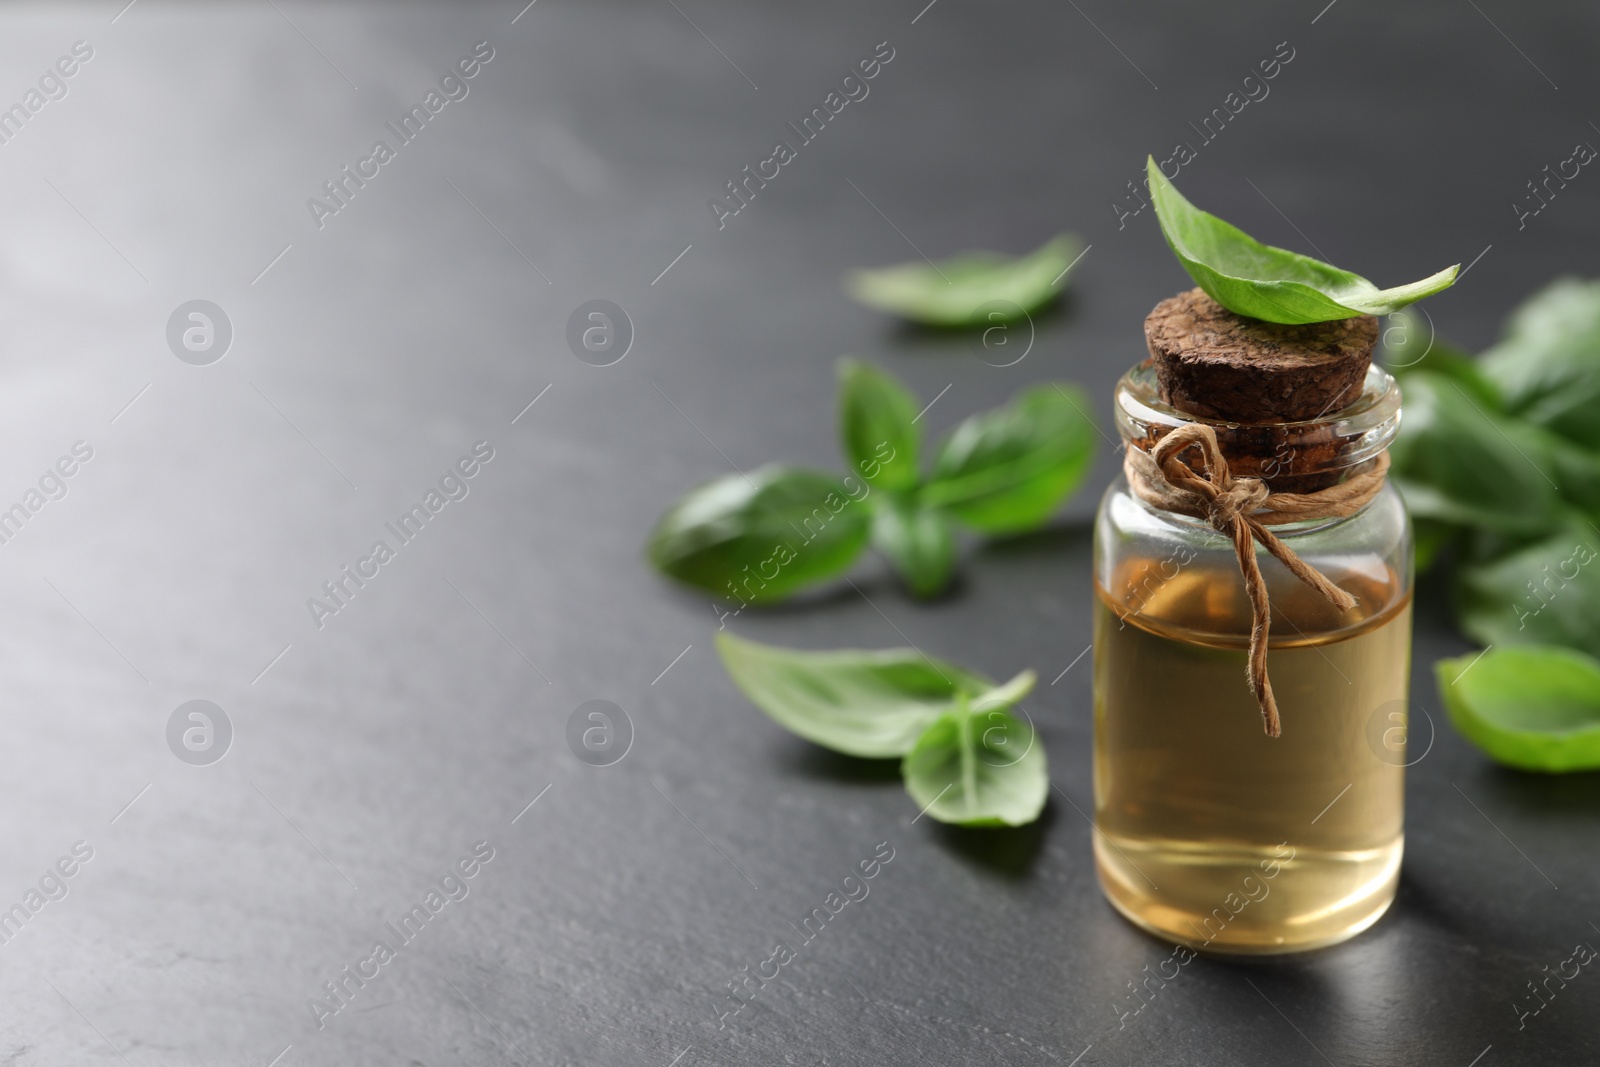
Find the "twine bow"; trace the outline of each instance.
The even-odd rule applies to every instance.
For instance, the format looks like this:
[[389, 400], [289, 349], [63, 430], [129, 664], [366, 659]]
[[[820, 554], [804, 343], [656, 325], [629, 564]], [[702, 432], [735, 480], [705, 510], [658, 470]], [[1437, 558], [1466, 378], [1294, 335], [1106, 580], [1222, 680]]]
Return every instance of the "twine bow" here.
[[[1233, 478], [1211, 426], [1190, 422], [1163, 436], [1152, 454], [1132, 446], [1126, 448], [1124, 469], [1133, 492], [1154, 507], [1205, 520], [1223, 536], [1231, 537], [1252, 609], [1247, 679], [1260, 707], [1266, 734], [1273, 737], [1281, 736], [1281, 720], [1268, 676], [1266, 660], [1270, 620], [1270, 606], [1265, 582], [1258, 564], [1253, 542], [1258, 542], [1294, 574], [1342, 613], [1354, 606], [1357, 600], [1303, 560], [1268, 529], [1268, 524], [1348, 516], [1366, 506], [1382, 487], [1389, 463], [1387, 453], [1380, 454], [1371, 468], [1329, 488], [1311, 494], [1273, 493], [1259, 477]], [[1198, 476], [1180, 457], [1191, 446], [1201, 449], [1206, 476]]]

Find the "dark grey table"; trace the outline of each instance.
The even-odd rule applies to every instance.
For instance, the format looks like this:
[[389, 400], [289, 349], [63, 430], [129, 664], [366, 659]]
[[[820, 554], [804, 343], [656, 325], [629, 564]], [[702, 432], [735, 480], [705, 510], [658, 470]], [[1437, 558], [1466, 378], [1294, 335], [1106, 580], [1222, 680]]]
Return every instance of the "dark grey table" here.
[[[1409, 777], [1408, 854], [1396, 909], [1364, 937], [1317, 955], [1258, 963], [1195, 961], [1135, 1015], [1130, 985], [1171, 952], [1117, 918], [1096, 890], [1090, 854], [1090, 700], [1088, 644], [1089, 514], [1116, 461], [1105, 447], [1087, 488], [1046, 533], [965, 550], [959, 589], [931, 606], [909, 601], [877, 561], [800, 605], [727, 620], [742, 635], [808, 647], [917, 645], [1001, 677], [1032, 666], [1045, 681], [1034, 700], [1058, 790], [1037, 826], [1008, 833], [958, 832], [918, 820], [893, 771], [834, 758], [781, 732], [737, 695], [714, 657], [715, 606], [658, 580], [640, 558], [644, 535], [667, 503], [698, 481], [772, 460], [833, 465], [833, 361], [846, 352], [876, 361], [915, 385], [932, 433], [1036, 380], [1076, 379], [1101, 400], [1141, 350], [1141, 316], [1187, 281], [1128, 192], [1146, 152], [1196, 147], [1183, 188], [1229, 219], [1392, 284], [1461, 260], [1470, 274], [1427, 307], [1442, 333], [1481, 346], [1511, 305], [1556, 273], [1592, 271], [1600, 180], [1584, 172], [1536, 217], [1516, 217], [1527, 183], [1597, 133], [1594, 8], [1477, 2], [1194, 5], [871, 2], [752, 7], [713, 0], [458, 6], [170, 5], [116, 2], [0, 12], [0, 104], [17, 103], [0, 150], [4, 203], [0, 506], [24, 505], [0, 547], [3, 837], [0, 918], [0, 1062], [19, 1064], [1063, 1064], [1512, 1064], [1593, 1062], [1600, 980], [1586, 969], [1534, 1016], [1527, 987], [1597, 934], [1597, 777], [1537, 778], [1498, 770], [1451, 732], [1438, 707], [1431, 661], [1463, 650], [1436, 584], [1420, 590], [1414, 694], [1438, 732]], [[1001, 370], [978, 360], [972, 339], [909, 332], [843, 299], [844, 269], [984, 246], [1019, 252], [1066, 228], [1092, 244], [1025, 361]], [[884, 41], [894, 57], [740, 214], [719, 221], [708, 205]], [[893, 861], [723, 1029], [729, 988], [885, 841]], [[624, 307], [636, 336], [620, 363], [586, 366], [566, 345], [568, 316], [594, 298]], [[610, 767], [580, 763], [566, 741], [573, 709], [599, 698], [627, 711], [632, 748]], [[480, 443], [481, 460], [407, 543], [387, 531]], [[1263, 98], [1201, 131], [1258, 62], [1292, 52]], [[473, 75], [426, 95], [482, 41]], [[175, 311], [212, 300], [212, 332]], [[196, 699], [222, 710], [205, 723], [174, 711]], [[391, 133], [415, 104], [420, 132]], [[362, 564], [382, 538], [395, 558]]]

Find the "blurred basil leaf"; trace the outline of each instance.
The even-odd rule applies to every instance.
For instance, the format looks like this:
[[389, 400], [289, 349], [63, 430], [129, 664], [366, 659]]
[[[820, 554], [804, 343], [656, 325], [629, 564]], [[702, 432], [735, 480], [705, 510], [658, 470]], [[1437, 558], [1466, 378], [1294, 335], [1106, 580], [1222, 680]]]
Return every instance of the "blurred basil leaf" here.
[[942, 822], [981, 827], [1024, 825], [1039, 817], [1050, 789], [1045, 755], [1032, 726], [998, 707], [974, 711], [964, 705], [942, 715], [923, 733], [901, 765], [907, 792], [929, 815]]
[[802, 587], [844, 572], [861, 553], [869, 538], [870, 510], [851, 496], [837, 477], [816, 471], [772, 465], [741, 475], [726, 476], [693, 490], [664, 515], [649, 539], [648, 556], [657, 568], [676, 579], [726, 598], [755, 602], [780, 600]]
[[984, 712], [1009, 709], [1033, 691], [1038, 677], [1031, 669], [1021, 672], [1007, 682], [988, 689], [976, 695], [971, 701], [971, 709], [976, 712]]
[[1078, 387], [1051, 383], [1027, 388], [1006, 406], [969, 417], [955, 429], [939, 451], [933, 474], [920, 493], [923, 504], [947, 510], [963, 522], [987, 534], [1011, 534], [1035, 528], [1045, 522], [1087, 473], [1094, 449], [1095, 428], [1085, 413], [1089, 401]]
[[1152, 156], [1147, 158], [1147, 178], [1153, 204], [1168, 245], [1197, 284], [1221, 305], [1234, 313], [1274, 323], [1293, 324], [1338, 320], [1364, 314], [1385, 315], [1451, 286], [1457, 276], [1458, 265], [1408, 285], [1382, 290], [1363, 277], [1300, 254], [1261, 243], [1225, 221], [1195, 207], [1181, 195], [1161, 171]]
[[1600, 656], [1600, 564], [1600, 537], [1588, 522], [1573, 515], [1553, 533], [1535, 543], [1488, 560], [1463, 563], [1458, 573], [1458, 619], [1465, 632], [1485, 645], [1505, 646], [1538, 644], [1561, 645]]
[[1594, 450], [1600, 447], [1600, 334], [1600, 281], [1563, 278], [1547, 286], [1522, 304], [1509, 318], [1503, 339], [1483, 355], [1483, 373], [1505, 396], [1508, 410]]
[[949, 663], [928, 658], [913, 649], [809, 651], [786, 649], [745, 640], [724, 631], [717, 634], [717, 646], [726, 670], [743, 693], [776, 722], [805, 739], [847, 755], [871, 758], [897, 757], [909, 752], [923, 731], [960, 700], [977, 697], [996, 689], [993, 682]]
[[1533, 439], [1540, 441], [1543, 451], [1540, 465], [1547, 467], [1563, 499], [1584, 513], [1591, 516], [1600, 515], [1600, 453], [1573, 442], [1569, 439], [1538, 427], [1529, 427]]
[[913, 593], [921, 598], [940, 593], [947, 585], [955, 565], [955, 539], [951, 522], [940, 511], [922, 506], [912, 497], [885, 494], [873, 514], [872, 544], [887, 556]]
[[1505, 405], [1496, 385], [1489, 380], [1476, 360], [1463, 351], [1436, 337], [1430, 320], [1413, 308], [1405, 308], [1388, 316], [1380, 334], [1383, 364], [1404, 386], [1410, 375], [1425, 372], [1453, 381], [1479, 405], [1492, 412], [1504, 413]]
[[891, 376], [862, 362], [846, 359], [839, 362], [839, 424], [844, 452], [851, 470], [875, 486], [888, 490], [908, 489], [920, 479], [919, 458], [920, 431], [913, 421], [919, 412], [911, 394]]
[[1080, 244], [1075, 235], [1061, 234], [1030, 254], [1014, 257], [988, 252], [970, 252], [932, 264], [918, 261], [883, 268], [854, 270], [846, 276], [846, 289], [857, 302], [922, 324], [945, 327], [986, 326], [1019, 319], [1047, 304], [1062, 288], [1063, 275], [1079, 254]]
[[1560, 515], [1560, 502], [1543, 441], [1531, 427], [1496, 414], [1475, 401], [1454, 379], [1425, 371], [1409, 373], [1403, 386], [1405, 405], [1400, 435], [1390, 449], [1393, 476], [1414, 516], [1514, 534], [1535, 535], [1547, 531]]
[[1600, 769], [1600, 661], [1563, 647], [1529, 646], [1491, 649], [1483, 653], [1442, 660], [1435, 664], [1438, 684], [1451, 720], [1463, 735], [1498, 762], [1529, 771], [1564, 772]]
[[[1431, 452], [1434, 473], [1447, 468], [1459, 472], [1461, 454], [1446, 439], [1451, 434], [1469, 433], [1475, 419], [1466, 415], [1468, 407], [1477, 408], [1476, 421], [1483, 430], [1497, 433], [1524, 457], [1521, 465], [1526, 473], [1554, 487], [1557, 496], [1588, 514], [1600, 514], [1600, 452], [1546, 427], [1533, 424], [1509, 413], [1499, 385], [1490, 379], [1478, 361], [1433, 336], [1430, 324], [1409, 308], [1392, 315], [1382, 334], [1385, 362], [1402, 383], [1406, 411], [1399, 451], [1410, 467], [1416, 466], [1411, 442], [1426, 435], [1435, 439], [1417, 446]], [[1438, 511], [1421, 482], [1428, 482], [1432, 488], [1460, 498], [1450, 479], [1410, 475], [1409, 501], [1420, 518]], [[1433, 395], [1442, 388], [1459, 396], [1442, 401], [1457, 409], [1458, 419], [1435, 420], [1438, 399]], [[1533, 529], [1514, 517], [1510, 527]], [[1483, 447], [1498, 449], [1495, 441], [1487, 441]], [[1495, 523], [1495, 529], [1507, 529], [1506, 523]], [[1397, 470], [1397, 479], [1409, 476]]]
[[1436, 562], [1441, 555], [1462, 534], [1462, 527], [1452, 523], [1418, 517], [1413, 522], [1414, 560], [1417, 573], [1425, 572]]

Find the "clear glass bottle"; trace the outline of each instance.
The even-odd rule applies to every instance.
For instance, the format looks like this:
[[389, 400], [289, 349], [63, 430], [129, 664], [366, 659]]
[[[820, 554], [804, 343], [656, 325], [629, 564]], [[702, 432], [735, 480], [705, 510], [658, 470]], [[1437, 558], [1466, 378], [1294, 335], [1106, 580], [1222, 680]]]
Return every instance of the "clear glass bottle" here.
[[[1357, 607], [1341, 613], [1257, 545], [1272, 609], [1267, 665], [1283, 723], [1280, 738], [1267, 737], [1245, 673], [1252, 614], [1232, 544], [1203, 521], [1146, 505], [1119, 477], [1102, 500], [1095, 535], [1095, 851], [1101, 887], [1116, 908], [1140, 927], [1193, 948], [1224, 953], [1282, 953], [1319, 947], [1349, 938], [1378, 920], [1394, 897], [1401, 857], [1406, 708], [1411, 642], [1412, 547], [1408, 514], [1391, 484], [1355, 515], [1271, 527], [1295, 553], [1357, 599]], [[1399, 430], [1400, 389], [1386, 371], [1372, 367], [1358, 401], [1319, 420], [1268, 424], [1211, 423], [1234, 476], [1264, 476], [1275, 492], [1309, 492], [1371, 466]], [[1164, 432], [1197, 419], [1162, 402], [1148, 361], [1125, 374], [1116, 391], [1116, 421], [1127, 446], [1151, 448]]]

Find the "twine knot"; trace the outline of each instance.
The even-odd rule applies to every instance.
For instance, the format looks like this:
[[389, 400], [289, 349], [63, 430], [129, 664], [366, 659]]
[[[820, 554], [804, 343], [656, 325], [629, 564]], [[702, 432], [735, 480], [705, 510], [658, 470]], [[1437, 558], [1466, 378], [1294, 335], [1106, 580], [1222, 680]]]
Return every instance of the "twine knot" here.
[[[1223, 464], [1221, 483], [1206, 483], [1201, 492], [1210, 496], [1208, 521], [1220, 534], [1229, 535], [1240, 518], [1257, 510], [1270, 494], [1270, 490], [1260, 479], [1251, 477], [1233, 479]], [[1180, 460], [1169, 456], [1170, 462], [1183, 466]], [[1163, 466], [1170, 482], [1172, 474]]]
[[[1202, 519], [1233, 543], [1252, 609], [1247, 678], [1261, 710], [1265, 732], [1271, 737], [1281, 736], [1281, 721], [1267, 672], [1266, 657], [1270, 623], [1270, 604], [1254, 547], [1257, 541], [1293, 573], [1342, 613], [1355, 606], [1357, 600], [1303, 560], [1269, 530], [1267, 524], [1349, 516], [1367, 506], [1383, 486], [1390, 459], [1382, 452], [1370, 468], [1326, 489], [1310, 494], [1273, 493], [1260, 477], [1233, 477], [1211, 426], [1190, 422], [1161, 437], [1152, 454], [1130, 445], [1125, 452], [1124, 469], [1132, 491], [1150, 506]], [[1199, 447], [1206, 476], [1197, 475], [1181, 458], [1185, 450]]]

